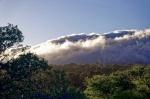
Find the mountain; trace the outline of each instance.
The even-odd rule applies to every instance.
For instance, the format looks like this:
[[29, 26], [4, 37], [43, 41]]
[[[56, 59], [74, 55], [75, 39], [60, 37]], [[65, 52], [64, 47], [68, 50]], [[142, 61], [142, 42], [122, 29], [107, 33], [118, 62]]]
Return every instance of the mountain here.
[[67, 35], [69, 36], [63, 36], [56, 39], [49, 40], [43, 43], [33, 46], [29, 49], [29, 51], [35, 53], [40, 56], [45, 58], [51, 64], [56, 64], [77, 63], [92, 63], [99, 62], [105, 64], [150, 64], [150, 29], [146, 29], [144, 30], [117, 30], [112, 32], [106, 33], [98, 33], [84, 34], [86, 33]]

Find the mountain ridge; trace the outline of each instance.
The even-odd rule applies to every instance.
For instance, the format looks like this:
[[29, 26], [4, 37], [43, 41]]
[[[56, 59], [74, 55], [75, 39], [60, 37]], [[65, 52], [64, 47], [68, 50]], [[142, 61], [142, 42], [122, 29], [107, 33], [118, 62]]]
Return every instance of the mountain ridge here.
[[53, 40], [49, 40], [46, 42], [39, 44], [36, 46], [31, 47], [30, 51], [37, 54], [46, 59], [49, 63], [54, 64], [78, 63], [93, 63], [98, 62], [106, 64], [129, 64], [136, 63], [136, 64], [140, 63], [145, 64], [149, 64], [150, 62], [150, 53], [149, 55], [150, 49], [150, 29], [146, 29], [144, 30], [120, 30], [112, 32], [102, 34], [94, 33], [90, 34], [86, 34], [82, 33], [83, 34], [77, 34], [61, 37]]
[[62, 64], [75, 63], [79, 64], [83, 63], [95, 63], [97, 62], [105, 64], [150, 64], [150, 29], [146, 29], [144, 30], [117, 30], [112, 32], [99, 34], [101, 33], [92, 33], [88, 34], [84, 33], [78, 34], [74, 34], [66, 36], [60, 37], [56, 39], [49, 40], [43, 43], [33, 46], [27, 50], [27, 52], [31, 52], [36, 54], [48, 60], [49, 64]]

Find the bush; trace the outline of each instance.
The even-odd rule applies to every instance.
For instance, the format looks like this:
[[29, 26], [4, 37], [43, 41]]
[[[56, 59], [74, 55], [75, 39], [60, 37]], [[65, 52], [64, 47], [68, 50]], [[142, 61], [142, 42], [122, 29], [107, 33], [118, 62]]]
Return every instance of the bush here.
[[149, 67], [146, 67], [136, 66], [132, 68], [121, 72], [120, 71], [113, 73], [109, 75], [97, 75], [89, 79], [87, 79], [87, 87], [85, 91], [84, 92], [87, 97], [87, 98], [92, 99], [121, 99], [119, 98], [123, 97], [123, 99], [149, 99], [150, 97], [150, 78], [149, 74], [150, 70]]

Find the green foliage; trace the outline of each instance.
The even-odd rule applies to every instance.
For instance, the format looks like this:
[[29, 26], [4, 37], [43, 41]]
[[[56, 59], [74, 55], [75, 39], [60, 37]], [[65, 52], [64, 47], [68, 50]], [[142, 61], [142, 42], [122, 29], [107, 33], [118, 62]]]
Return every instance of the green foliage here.
[[72, 64], [58, 65], [54, 65], [53, 67], [58, 70], [64, 70], [66, 73], [68, 80], [72, 83], [70, 84], [82, 90], [85, 90], [86, 86], [85, 84], [85, 80], [86, 78], [90, 78], [94, 75], [100, 75], [105, 74], [107, 75], [118, 70], [124, 70], [130, 67], [128, 66], [111, 65], [103, 66], [104, 65], [97, 63], [99, 64], [78, 64], [70, 63]]
[[102, 75], [104, 76], [100, 76], [99, 75], [95, 76], [92, 78], [88, 80], [87, 79], [87, 83], [88, 85], [86, 91], [85, 89], [85, 94], [88, 95], [86, 96], [91, 98], [89, 99], [96, 98], [98, 99], [100, 97], [106, 99], [110, 99], [108, 98], [112, 97], [113, 94], [116, 93], [126, 90], [131, 89], [134, 87], [132, 83], [127, 77], [123, 75], [117, 76], [112, 75], [108, 76]]
[[8, 73], [8, 70], [11, 68], [6, 69], [7, 66], [8, 68], [8, 64], [7, 63], [3, 63], [2, 61], [4, 57], [5, 58], [4, 54], [3, 53], [6, 49], [11, 47], [17, 43], [21, 42], [23, 41], [23, 37], [22, 33], [18, 28], [17, 26], [13, 26], [12, 24], [8, 24], [8, 26], [0, 27], [0, 61], [1, 59], [0, 64], [0, 98], [5, 99], [5, 98], [9, 98], [9, 97], [8, 93], [9, 95], [11, 91], [12, 93], [13, 85], [13, 80], [12, 82], [11, 77]]
[[43, 59], [38, 57], [35, 55], [31, 53], [26, 53], [28, 54], [21, 55], [17, 58], [12, 60], [7, 63], [6, 64], [4, 69], [1, 69], [0, 82], [1, 80], [0, 87], [1, 91], [0, 96], [3, 97], [14, 97], [14, 98], [18, 97], [18, 98], [22, 96], [23, 95], [27, 95], [32, 94], [34, 90], [33, 91], [32, 83], [30, 79], [33, 73], [41, 69], [45, 70], [48, 66], [47, 62]]
[[125, 91], [121, 91], [117, 93], [116, 93], [110, 98], [115, 99], [147, 99], [146, 96], [143, 95], [135, 90], [129, 90]]
[[23, 41], [23, 37], [22, 33], [18, 28], [17, 26], [13, 26], [12, 24], [8, 24], [8, 26], [0, 27], [0, 54], [8, 48], [14, 45], [15, 44]]
[[47, 61], [46, 61], [42, 58], [40, 58], [37, 56], [31, 53], [27, 53], [27, 54], [20, 55], [18, 58], [11, 60], [8, 64], [7, 62], [8, 66], [8, 72], [11, 76], [12, 79], [22, 79], [28, 77], [30, 74], [31, 76], [31, 73], [39, 69], [43, 69], [47, 67], [48, 67], [48, 65]]
[[34, 88], [36, 88], [36, 93], [41, 93], [41, 92], [45, 95], [51, 99], [83, 99], [84, 96], [82, 92], [78, 89], [70, 85], [70, 82], [68, 80], [64, 71], [55, 70], [50, 68], [47, 68], [47, 69], [43, 71], [43, 70], [37, 73], [32, 76], [32, 82], [34, 82]]
[[[8, 75], [6, 70], [0, 69], [0, 98], [4, 99], [3, 98], [8, 98], [8, 94], [9, 94], [9, 92], [11, 91], [11, 89], [13, 86], [12, 86], [12, 83], [10, 79], [10, 76]], [[2, 97], [4, 97], [2, 98]]]
[[85, 91], [84, 92], [87, 97], [87, 98], [92, 99], [119, 99], [122, 97], [125, 99], [146, 99], [150, 98], [150, 81], [149, 77], [150, 77], [149, 73], [150, 71], [149, 67], [146, 67], [136, 66], [132, 68], [131, 69], [120, 72], [120, 71], [113, 73], [109, 75], [97, 75], [89, 79], [87, 79], [87, 87]]

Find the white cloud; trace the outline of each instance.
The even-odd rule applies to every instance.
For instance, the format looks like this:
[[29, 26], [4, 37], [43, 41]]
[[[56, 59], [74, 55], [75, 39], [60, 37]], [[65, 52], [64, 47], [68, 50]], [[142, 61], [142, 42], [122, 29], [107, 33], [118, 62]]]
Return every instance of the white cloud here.
[[82, 34], [75, 35], [75, 34], [58, 38], [54, 40], [50, 40], [44, 43], [31, 47], [30, 51], [39, 55], [45, 58], [51, 64], [62, 64], [74, 62], [72, 63], [94, 63], [100, 61], [98, 62], [108, 63], [112, 63], [116, 64], [116, 63], [120, 64], [123, 63], [150, 63], [150, 36], [150, 29], [146, 29], [148, 30], [132, 30], [116, 31], [108, 34], [103, 34], [101, 35], [97, 33], [87, 34], [82, 33]]

